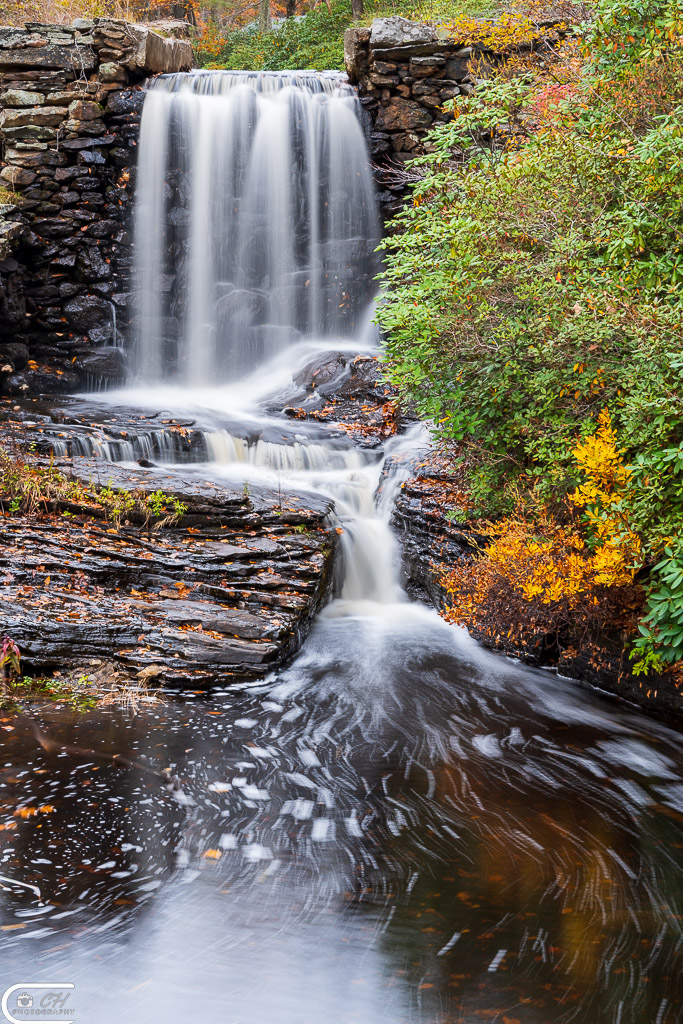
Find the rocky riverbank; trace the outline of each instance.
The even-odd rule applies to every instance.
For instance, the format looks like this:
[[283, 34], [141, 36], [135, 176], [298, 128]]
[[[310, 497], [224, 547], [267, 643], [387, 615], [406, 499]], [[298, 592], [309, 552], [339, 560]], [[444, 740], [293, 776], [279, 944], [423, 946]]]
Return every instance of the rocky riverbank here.
[[[20, 648], [25, 672], [42, 675], [57, 671], [73, 676], [114, 675], [120, 680], [196, 689], [258, 678], [286, 663], [300, 648], [316, 612], [333, 594], [339, 534], [331, 499], [306, 491], [227, 483], [206, 471], [213, 445], [230, 446], [248, 462], [250, 450], [275, 463], [293, 450], [303, 465], [323, 439], [333, 453], [377, 448], [398, 426], [392, 390], [383, 383], [376, 358], [327, 352], [305, 364], [290, 387], [267, 403], [272, 417], [249, 426], [221, 412], [194, 419], [75, 398], [6, 399], [0, 402], [0, 447], [4, 452], [4, 489], [0, 522], [0, 604], [4, 609], [2, 629]], [[17, 475], [37, 473], [35, 501], [29, 511], [19, 512]], [[45, 500], [44, 473], [76, 482], [81, 488], [74, 493], [59, 488]]]
[[[648, 710], [683, 719], [683, 702], [678, 681], [673, 674], [639, 677], [632, 674], [629, 652], [637, 617], [616, 621], [605, 615], [605, 621], [586, 627], [578, 619], [558, 630], [551, 625], [525, 629], [517, 617], [511, 618], [497, 606], [494, 617], [490, 608], [483, 604], [467, 624], [470, 633], [485, 646], [530, 665], [551, 670]], [[393, 524], [402, 540], [404, 585], [413, 598], [431, 603], [450, 621], [454, 621], [450, 611], [452, 604], [446, 577], [470, 566], [487, 545], [489, 538], [461, 513], [467, 504], [466, 488], [461, 477], [446, 460], [433, 456], [423, 462], [417, 475], [405, 482], [398, 496], [393, 515]]]

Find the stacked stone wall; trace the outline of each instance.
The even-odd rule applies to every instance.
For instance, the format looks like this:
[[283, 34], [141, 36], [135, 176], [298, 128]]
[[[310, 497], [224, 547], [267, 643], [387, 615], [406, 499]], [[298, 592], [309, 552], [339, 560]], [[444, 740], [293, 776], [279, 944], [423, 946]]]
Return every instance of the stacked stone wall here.
[[24, 28], [0, 28], [0, 362], [0, 391], [17, 395], [64, 391], [117, 383], [125, 375], [125, 342], [131, 314], [131, 210], [144, 80], [154, 73], [189, 69], [192, 65], [191, 43], [172, 34], [183, 30], [169, 24], [163, 34], [147, 27], [111, 20], [77, 20], [68, 26], [29, 24]]
[[[368, 117], [371, 154], [376, 164], [376, 176], [380, 189], [380, 202], [386, 217], [400, 208], [405, 195], [407, 175], [400, 173], [406, 162], [425, 152], [425, 137], [434, 126], [452, 119], [453, 113], [443, 108], [446, 101], [473, 94], [476, 86], [476, 73], [481, 74], [504, 58], [502, 54], [492, 52], [481, 46], [469, 47], [430, 25], [412, 22], [399, 17], [375, 19], [371, 27], [348, 29], [345, 35], [345, 62], [350, 81], [357, 85], [361, 103]], [[543, 37], [535, 42], [520, 46], [520, 50], [554, 46], [565, 29], [548, 21]]]

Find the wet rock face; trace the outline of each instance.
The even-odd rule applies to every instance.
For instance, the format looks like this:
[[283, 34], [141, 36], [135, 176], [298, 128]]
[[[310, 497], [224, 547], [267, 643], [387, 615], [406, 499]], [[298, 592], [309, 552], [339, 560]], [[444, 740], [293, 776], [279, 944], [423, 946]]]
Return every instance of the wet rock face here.
[[29, 352], [21, 366], [12, 357], [0, 360], [0, 391], [12, 395], [65, 392], [88, 383], [94, 377], [119, 382], [121, 357], [102, 355], [101, 350], [125, 343], [132, 312], [125, 303], [116, 303], [116, 319], [112, 297], [130, 294], [132, 197], [144, 80], [152, 73], [190, 69], [193, 53], [185, 31], [169, 23], [159, 33], [152, 28], [109, 19], [78, 19], [68, 26], [30, 24], [23, 28], [0, 28], [0, 184], [11, 191], [12, 201], [0, 206], [0, 347], [4, 351], [10, 341]]

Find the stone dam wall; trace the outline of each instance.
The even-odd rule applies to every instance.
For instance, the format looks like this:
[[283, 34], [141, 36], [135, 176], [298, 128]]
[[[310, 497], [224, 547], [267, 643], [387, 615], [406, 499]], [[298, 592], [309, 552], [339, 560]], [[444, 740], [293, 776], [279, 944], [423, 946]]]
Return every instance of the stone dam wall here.
[[[179, 21], [139, 25], [110, 19], [93, 19], [60, 26], [31, 23], [22, 28], [0, 27], [0, 394], [23, 396], [105, 388], [122, 382], [126, 371], [126, 350], [133, 326], [132, 207], [144, 82], [153, 74], [188, 70], [194, 65], [188, 25]], [[442, 107], [447, 100], [474, 92], [476, 73], [502, 55], [466, 46], [432, 26], [392, 17], [375, 20], [370, 28], [351, 28], [345, 34], [345, 60], [350, 81], [356, 85], [365, 114], [382, 212], [386, 218], [400, 208], [407, 190], [406, 162], [424, 151], [429, 130], [454, 116]], [[534, 46], [553, 44], [560, 36], [550, 25], [546, 37]], [[169, 196], [169, 202], [179, 202], [177, 188]]]
[[28, 24], [23, 28], [0, 28], [0, 142], [2, 146], [0, 178], [0, 391], [17, 396], [108, 386], [124, 379], [124, 346], [130, 318], [131, 231], [130, 217], [144, 80], [152, 74], [192, 68], [191, 42], [175, 34], [187, 32], [187, 26], [166, 24], [157, 29], [113, 20], [77, 20], [68, 26]]

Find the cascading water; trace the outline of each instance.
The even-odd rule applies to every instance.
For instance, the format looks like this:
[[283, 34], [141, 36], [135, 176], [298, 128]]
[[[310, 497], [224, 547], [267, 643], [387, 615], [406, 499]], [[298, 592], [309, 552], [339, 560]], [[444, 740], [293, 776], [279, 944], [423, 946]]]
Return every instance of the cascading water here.
[[137, 374], [148, 384], [169, 378], [199, 386], [237, 380], [301, 338], [349, 338], [360, 330], [374, 293], [377, 262], [374, 253], [380, 233], [374, 191], [356, 93], [339, 74], [215, 72], [161, 76], [152, 83], [145, 100], [141, 130], [136, 221], [137, 280], [139, 284]]
[[[147, 383], [180, 382], [193, 387], [234, 383], [257, 371], [263, 375], [262, 394], [268, 391], [271, 364], [282, 351], [311, 338], [330, 345], [363, 336], [375, 294], [379, 224], [372, 176], [356, 92], [339, 73], [201, 72], [160, 76], [150, 86], [143, 109], [136, 216], [137, 277], [140, 287], [137, 357], [138, 376]], [[401, 599], [396, 548], [388, 523], [390, 508], [378, 516], [374, 500], [383, 461], [324, 443], [276, 444], [222, 430], [204, 434], [211, 474], [246, 472], [268, 482], [313, 488], [333, 498], [342, 528], [345, 608], [361, 600], [385, 603]]]

